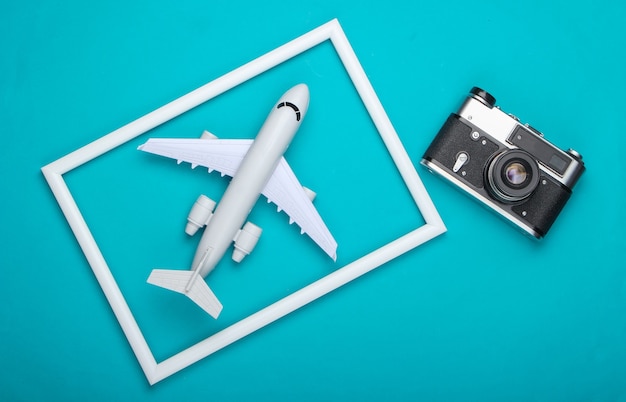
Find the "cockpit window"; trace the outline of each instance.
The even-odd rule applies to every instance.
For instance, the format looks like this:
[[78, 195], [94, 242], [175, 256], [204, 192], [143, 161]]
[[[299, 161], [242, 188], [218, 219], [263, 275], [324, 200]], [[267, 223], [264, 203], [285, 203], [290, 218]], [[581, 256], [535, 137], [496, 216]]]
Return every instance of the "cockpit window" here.
[[277, 107], [277, 109], [280, 109], [282, 107], [287, 106], [291, 108], [295, 111], [297, 121], [300, 121], [301, 117], [301, 114], [297, 106], [294, 104], [290, 102], [281, 102]]

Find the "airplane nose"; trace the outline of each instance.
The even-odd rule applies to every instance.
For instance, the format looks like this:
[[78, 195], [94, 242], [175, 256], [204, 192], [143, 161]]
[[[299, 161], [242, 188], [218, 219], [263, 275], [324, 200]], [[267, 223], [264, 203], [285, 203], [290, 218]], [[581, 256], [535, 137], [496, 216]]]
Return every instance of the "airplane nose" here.
[[289, 102], [293, 104], [298, 108], [302, 119], [304, 116], [308, 108], [309, 104], [310, 95], [308, 86], [305, 84], [298, 84], [287, 91], [281, 98], [280, 102]]

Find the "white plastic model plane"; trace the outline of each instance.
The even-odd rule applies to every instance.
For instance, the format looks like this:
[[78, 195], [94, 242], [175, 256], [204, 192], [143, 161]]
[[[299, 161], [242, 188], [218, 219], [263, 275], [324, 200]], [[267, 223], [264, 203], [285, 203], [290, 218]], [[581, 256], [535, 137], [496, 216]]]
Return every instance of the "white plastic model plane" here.
[[200, 196], [189, 213], [186, 234], [193, 235], [199, 229], [206, 226], [189, 271], [155, 269], [148, 278], [148, 282], [186, 295], [214, 318], [218, 317], [222, 309], [221, 303], [203, 280], [215, 267], [234, 241], [233, 259], [238, 263], [251, 252], [258, 240], [262, 229], [246, 220], [261, 193], [289, 215], [291, 223], [295, 222], [301, 227], [301, 233], [306, 233], [335, 261], [337, 244], [312, 203], [315, 193], [302, 186], [283, 156], [306, 114], [309, 103], [309, 91], [307, 85], [299, 84], [287, 91], [279, 100], [270, 113], [255, 140], [236, 140], [218, 139], [206, 131], [200, 139], [150, 139], [138, 148], [144, 151], [191, 163], [193, 168], [203, 166], [232, 177], [231, 181], [215, 211], [215, 202], [204, 195]]

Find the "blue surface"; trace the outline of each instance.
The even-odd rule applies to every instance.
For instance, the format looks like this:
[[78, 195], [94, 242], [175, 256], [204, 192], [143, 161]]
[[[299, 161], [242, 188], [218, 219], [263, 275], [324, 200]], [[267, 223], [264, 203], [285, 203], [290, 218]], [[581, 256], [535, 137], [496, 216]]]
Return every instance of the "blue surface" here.
[[[356, 2], [318, 2], [313, 6], [285, 3], [274, 9], [251, 1], [217, 5], [199, 1], [159, 2], [27, 2], [0, 4], [0, 161], [2, 169], [0, 280], [0, 400], [170, 400], [174, 399], [251, 400], [488, 400], [626, 401], [626, 265], [623, 259], [626, 185], [622, 181], [626, 79], [626, 6], [623, 2], [450, 2], [415, 5], [395, 1], [366, 6]], [[446, 234], [150, 388], [39, 168], [50, 162], [327, 21], [337, 16], [415, 165], [448, 114], [457, 108], [469, 89], [477, 84], [495, 95], [503, 109], [538, 127], [556, 146], [578, 149], [588, 168], [552, 230], [542, 242], [531, 241], [439, 179], [416, 167], [448, 228]], [[420, 218], [331, 46], [323, 45], [155, 130], [151, 135], [193, 137], [206, 128], [224, 138], [253, 137], [272, 103], [290, 86], [304, 80], [312, 90], [311, 108], [300, 132], [286, 156], [302, 182], [318, 191], [317, 205], [340, 244], [337, 266], [268, 205], [257, 206], [250, 218], [265, 229], [258, 249], [240, 267], [226, 261], [208, 278], [225, 303], [224, 316], [213, 322], [184, 300], [144, 284], [151, 267], [186, 268], [198, 240], [185, 238], [181, 228], [188, 208], [200, 191], [219, 199], [227, 180], [134, 151], [144, 136], [68, 174], [66, 179], [158, 361], [422, 224]]]

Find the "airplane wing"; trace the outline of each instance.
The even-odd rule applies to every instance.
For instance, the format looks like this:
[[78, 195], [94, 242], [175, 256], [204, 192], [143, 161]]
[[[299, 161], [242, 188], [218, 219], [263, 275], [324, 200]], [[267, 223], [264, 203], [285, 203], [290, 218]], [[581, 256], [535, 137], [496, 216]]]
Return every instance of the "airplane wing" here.
[[[200, 139], [152, 138], [138, 148], [143, 151], [175, 159], [180, 163], [184, 161], [191, 163], [192, 167], [201, 166], [207, 167], [210, 171], [217, 170], [223, 175], [234, 176], [253, 141], [246, 139]], [[262, 192], [269, 202], [274, 202], [278, 207], [278, 211], [283, 210], [290, 216], [290, 223], [297, 223], [300, 227], [302, 233], [306, 233], [313, 240], [335, 261], [337, 244], [287, 162], [283, 157]]]
[[278, 207], [278, 211], [283, 210], [290, 216], [290, 223], [297, 223], [301, 229], [301, 233], [305, 233], [313, 240], [332, 258], [336, 261], [336, 254], [337, 244], [324, 222], [284, 157], [280, 161], [275, 171], [262, 192], [267, 198], [269, 202], [274, 202]]
[[242, 139], [187, 139], [165, 138], [150, 138], [147, 142], [139, 147], [140, 150], [151, 153], [175, 159], [178, 163], [185, 162], [191, 163], [192, 168], [199, 166], [207, 167], [211, 173], [214, 169], [223, 175], [227, 175], [233, 177], [238, 168], [251, 145], [254, 140]]

